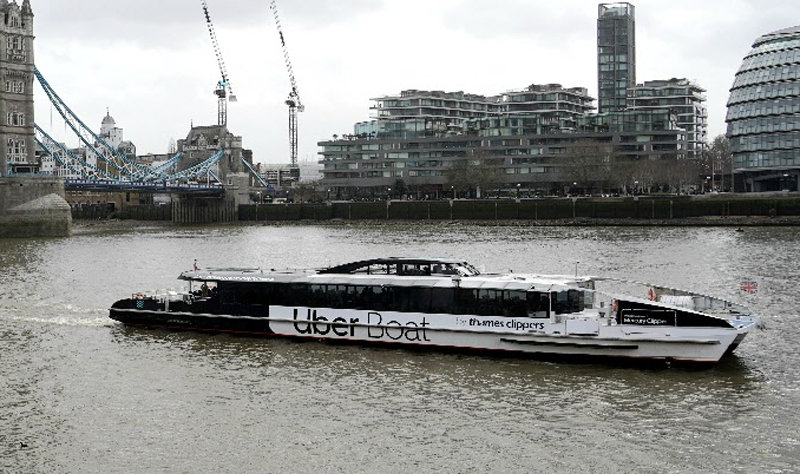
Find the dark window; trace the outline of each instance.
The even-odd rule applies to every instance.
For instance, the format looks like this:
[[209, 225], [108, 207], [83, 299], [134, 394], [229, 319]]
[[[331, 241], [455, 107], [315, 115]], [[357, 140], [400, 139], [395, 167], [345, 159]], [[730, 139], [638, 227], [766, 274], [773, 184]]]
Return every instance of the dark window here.
[[433, 313], [451, 313], [454, 309], [454, 290], [447, 288], [431, 288], [431, 307], [430, 311]]
[[556, 315], [557, 314], [574, 313], [583, 311], [584, 307], [584, 301], [583, 292], [579, 290], [569, 290], [567, 291], [553, 292], [552, 307]]
[[550, 296], [548, 293], [534, 292], [527, 293], [527, 307], [528, 315], [534, 317], [549, 317], [550, 303]]
[[583, 308], [583, 294], [579, 289], [552, 293], [483, 289], [408, 287], [291, 283], [261, 283], [219, 282], [222, 303], [227, 304], [267, 306], [265, 305], [302, 306], [342, 309], [353, 309], [385, 311], [461, 314], [471, 314], [488, 316], [533, 317], [548, 318], [551, 305], [556, 313], [580, 312]]

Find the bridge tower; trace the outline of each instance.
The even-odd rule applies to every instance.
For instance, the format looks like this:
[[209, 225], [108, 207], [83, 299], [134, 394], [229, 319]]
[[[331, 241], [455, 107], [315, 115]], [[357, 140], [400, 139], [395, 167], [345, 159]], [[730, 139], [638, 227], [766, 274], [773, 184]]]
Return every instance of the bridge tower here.
[[33, 30], [34, 16], [29, 0], [23, 0], [21, 7], [14, 1], [0, 0], [0, 176], [12, 173], [27, 173], [39, 171], [35, 156], [34, 104], [33, 86], [34, 74], [34, 37]]
[[178, 140], [177, 145], [178, 149], [185, 157], [179, 166], [179, 170], [190, 168], [206, 160], [220, 150], [224, 150], [224, 155], [219, 161], [214, 172], [224, 186], [225, 194], [222, 199], [196, 198], [191, 196], [173, 197], [173, 221], [183, 223], [234, 222], [238, 217], [238, 205], [249, 203], [249, 177], [242, 162], [242, 138], [230, 132], [225, 125], [197, 126], [193, 124], [186, 138]]

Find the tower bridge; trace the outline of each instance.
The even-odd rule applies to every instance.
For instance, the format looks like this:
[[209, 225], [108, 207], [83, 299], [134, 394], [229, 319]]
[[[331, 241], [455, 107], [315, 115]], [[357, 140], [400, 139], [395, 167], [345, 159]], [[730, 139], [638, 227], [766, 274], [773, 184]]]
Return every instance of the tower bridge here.
[[[96, 192], [112, 192], [167, 195], [173, 204], [173, 220], [181, 222], [222, 222], [237, 219], [238, 205], [250, 201], [251, 190], [267, 193], [275, 191], [255, 171], [243, 154], [242, 139], [229, 132], [225, 123], [212, 126], [192, 127], [186, 139], [180, 140], [175, 154], [156, 166], [145, 166], [110, 144], [108, 133], [97, 134], [80, 119], [54, 89], [34, 63], [33, 45], [34, 39], [33, 29], [34, 17], [30, 0], [23, 0], [21, 6], [14, 0], [0, 0], [0, 180], [14, 179], [16, 184], [28, 179], [61, 177], [65, 180], [61, 196]], [[83, 152], [77, 153], [54, 138], [34, 121], [34, 86], [37, 81], [55, 110], [78, 141]], [[56, 173], [43, 171], [37, 156], [37, 148], [43, 160], [50, 160]], [[7, 203], [0, 202], [0, 210], [5, 210]]]

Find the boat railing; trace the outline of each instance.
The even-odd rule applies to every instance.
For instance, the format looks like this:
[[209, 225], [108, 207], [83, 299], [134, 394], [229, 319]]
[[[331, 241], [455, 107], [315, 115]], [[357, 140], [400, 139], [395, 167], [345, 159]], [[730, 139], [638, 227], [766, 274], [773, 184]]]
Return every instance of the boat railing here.
[[167, 302], [184, 301], [187, 296], [192, 296], [186, 291], [171, 289], [160, 289], [150, 293], [146, 293], [142, 292], [135, 294], [134, 299], [154, 299], [162, 303]]
[[630, 299], [631, 296], [642, 300], [673, 307], [683, 308], [727, 319], [733, 316], [737, 317], [750, 314], [750, 310], [742, 304], [714, 296], [707, 295], [691, 291], [643, 282], [614, 278], [595, 278], [594, 281], [600, 284], [595, 291], [619, 299]]

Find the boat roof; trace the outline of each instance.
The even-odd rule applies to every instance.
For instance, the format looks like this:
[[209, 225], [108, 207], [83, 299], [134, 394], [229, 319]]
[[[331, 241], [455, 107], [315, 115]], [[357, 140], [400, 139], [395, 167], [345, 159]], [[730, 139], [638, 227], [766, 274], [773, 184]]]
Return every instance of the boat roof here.
[[407, 265], [416, 266], [435, 265], [456, 266], [461, 265], [470, 267], [474, 269], [470, 264], [462, 260], [443, 258], [418, 258], [396, 257], [390, 257], [386, 258], [379, 258], [357, 261], [339, 265], [317, 271], [323, 274], [349, 274], [354, 273], [366, 267], [388, 265]]
[[258, 268], [206, 268], [182, 273], [179, 278], [185, 280], [203, 282], [247, 282], [258, 283], [262, 282], [380, 286], [450, 288], [455, 287], [519, 291], [539, 290], [543, 291], [564, 290], [577, 287], [578, 282], [591, 280], [589, 277], [574, 278], [570, 277], [507, 273], [482, 274], [471, 265], [463, 260], [440, 258], [401, 258], [393, 257], [357, 261], [318, 270], [266, 270]]

